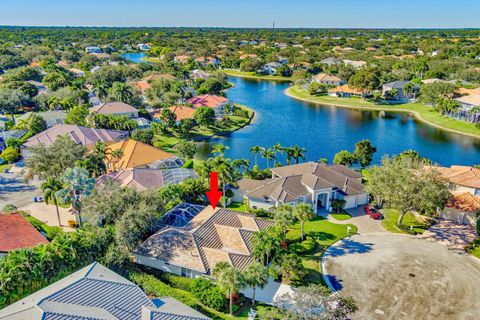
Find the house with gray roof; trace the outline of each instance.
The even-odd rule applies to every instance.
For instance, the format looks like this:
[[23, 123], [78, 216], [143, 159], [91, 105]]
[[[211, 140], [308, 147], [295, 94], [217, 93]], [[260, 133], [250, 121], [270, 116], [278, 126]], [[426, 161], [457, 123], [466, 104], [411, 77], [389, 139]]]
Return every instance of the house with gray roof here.
[[238, 188], [234, 190], [234, 201], [242, 202], [245, 198], [252, 209], [269, 209], [284, 204], [294, 205], [302, 202], [311, 204], [316, 212], [320, 214], [331, 211], [331, 202], [336, 199], [345, 200], [345, 209], [354, 208], [368, 203], [368, 195], [362, 183], [362, 175], [342, 165], [330, 165], [314, 162], [306, 162], [272, 169], [272, 179], [263, 180], [241, 179], [238, 183]]
[[415, 98], [418, 93], [419, 89], [420, 91], [420, 86], [416, 84], [414, 84], [414, 92], [410, 93], [405, 92], [405, 86], [410, 83], [412, 82], [409, 81], [392, 81], [394, 82], [387, 83], [382, 86], [382, 95], [385, 96], [389, 92], [393, 90], [396, 90], [397, 94], [391, 98], [394, 100], [401, 101], [406, 101], [406, 100]]
[[138, 286], [98, 263], [93, 263], [5, 308], [0, 311], [0, 320], [31, 320], [35, 319], [56, 320], [78, 320], [82, 319], [101, 320], [195, 320], [210, 319], [197, 311], [170, 297], [150, 299]]
[[123, 102], [108, 102], [89, 108], [90, 113], [96, 113], [106, 115], [122, 116], [126, 116], [130, 118], [138, 118], [138, 109], [130, 105]]
[[320, 61], [321, 64], [325, 64], [329, 66], [335, 65], [340, 63], [340, 60], [334, 57], [331, 57], [324, 59]]
[[[48, 110], [50, 111], [36, 112], [35, 113], [35, 114], [41, 117], [46, 121], [47, 127], [48, 128], [50, 128], [56, 125], [60, 124], [64, 124], [67, 114], [65, 111], [61, 110]], [[33, 113], [34, 112], [26, 112], [26, 113], [17, 118], [17, 120], [25, 120], [29, 118]]]
[[27, 132], [26, 130], [10, 130], [8, 131], [0, 131], [0, 151], [3, 151], [7, 146], [6, 144], [8, 139], [11, 138], [16, 138], [18, 139], [24, 136]]

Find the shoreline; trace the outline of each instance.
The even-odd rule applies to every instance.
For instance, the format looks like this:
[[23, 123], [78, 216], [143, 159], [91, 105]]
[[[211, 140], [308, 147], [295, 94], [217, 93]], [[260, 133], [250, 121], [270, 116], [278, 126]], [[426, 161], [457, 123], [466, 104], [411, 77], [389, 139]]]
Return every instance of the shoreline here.
[[302, 101], [319, 105], [323, 105], [336, 107], [341, 108], [357, 110], [382, 111], [386, 111], [404, 113], [408, 113], [414, 116], [414, 118], [426, 124], [439, 129], [453, 133], [461, 135], [466, 136], [480, 140], [480, 135], [461, 131], [455, 129], [449, 128], [426, 119], [418, 111], [399, 108], [388, 108], [380, 106], [356, 106], [325, 101], [318, 101], [298, 96], [290, 91], [295, 87], [291, 86], [283, 91], [286, 95], [294, 99]]
[[288, 82], [292, 82], [291, 78], [280, 76], [259, 76], [232, 69], [222, 69], [220, 70], [229, 76], [237, 77], [247, 79], [255, 79], [267, 81]]

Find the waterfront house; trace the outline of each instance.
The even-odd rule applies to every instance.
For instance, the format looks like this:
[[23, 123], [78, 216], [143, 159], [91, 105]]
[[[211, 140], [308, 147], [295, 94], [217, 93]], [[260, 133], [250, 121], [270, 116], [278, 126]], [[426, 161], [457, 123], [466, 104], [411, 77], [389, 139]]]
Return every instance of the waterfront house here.
[[219, 208], [214, 209], [210, 206], [206, 207], [188, 204], [181, 204], [164, 215], [162, 221], [165, 227], [147, 239], [133, 252], [137, 263], [143, 265], [185, 277], [194, 278], [198, 276], [210, 276], [216, 265], [220, 262], [226, 262], [238, 269], [243, 270], [254, 261], [252, 254], [251, 236], [256, 232], [264, 230], [273, 225], [273, 221], [266, 220], [258, 218], [251, 214]]
[[339, 86], [345, 83], [343, 80], [338, 77], [333, 75], [329, 75], [324, 73], [322, 73], [312, 77], [312, 82], [315, 82], [327, 85]]
[[134, 118], [138, 117], [138, 109], [130, 105], [123, 102], [108, 102], [89, 108], [90, 113], [96, 113], [105, 115], [120, 116], [126, 116], [130, 118]]
[[318, 215], [331, 211], [331, 204], [334, 199], [345, 200], [345, 209], [354, 208], [368, 203], [368, 195], [362, 183], [362, 175], [342, 165], [330, 165], [314, 162], [306, 162], [272, 169], [272, 179], [263, 180], [241, 179], [238, 183], [238, 188], [234, 190], [234, 201], [239, 202], [246, 200], [250, 208], [267, 210], [282, 204], [294, 205], [303, 202], [311, 204]]
[[[166, 109], [170, 110], [173, 114], [174, 113], [176, 117], [176, 124], [180, 123], [181, 120], [188, 119], [192, 119], [194, 118], [195, 110], [197, 109], [186, 106], [172, 106]], [[162, 110], [157, 110], [151, 113], [152, 118], [153, 117], [159, 121], [161, 121], [162, 116]]]
[[345, 84], [328, 90], [328, 92], [329, 96], [338, 97], [342, 97], [346, 98], [351, 97], [359, 97], [364, 98], [370, 95], [370, 93], [366, 91], [363, 91], [351, 88], [348, 84]]
[[114, 320], [118, 319], [127, 320], [205, 320], [209, 318], [175, 299], [168, 297], [157, 298], [146, 295], [138, 286], [109, 269], [100, 264], [95, 262], [16, 302], [0, 311], [0, 319], [5, 320], [48, 319], [89, 319], [94, 320], [107, 319]]
[[480, 196], [480, 169], [475, 167], [465, 166], [452, 165], [451, 167], [431, 167], [438, 171], [441, 175], [449, 184], [449, 189], [453, 192], [467, 192], [473, 195]]
[[98, 141], [106, 142], [104, 143], [109, 144], [124, 139], [128, 136], [128, 132], [116, 130], [98, 129], [73, 125], [61, 124], [63, 125], [57, 125], [35, 135], [28, 139], [23, 146], [27, 148], [41, 144], [48, 146], [54, 142], [58, 136], [62, 136], [65, 135], [78, 144], [82, 144], [91, 150]]
[[409, 81], [395, 81], [383, 85], [382, 88], [382, 95], [385, 96], [389, 94], [386, 92], [391, 92], [392, 90], [396, 90], [396, 94], [392, 99], [392, 100], [403, 101], [414, 98], [417, 94], [420, 89], [420, 87], [416, 84], [414, 84], [414, 92], [412, 93], [406, 93], [404, 89], [407, 84], [412, 83]]
[[270, 75], [277, 75], [277, 71], [280, 67], [284, 66], [279, 62], [271, 62], [266, 64], [262, 67], [261, 72], [262, 73]]
[[107, 155], [106, 161], [110, 170], [112, 171], [116, 169], [127, 169], [141, 167], [146, 167], [148, 164], [153, 163], [159, 160], [164, 160], [173, 157], [174, 155], [152, 146], [132, 139], [126, 139], [109, 145], [109, 149], [113, 151], [118, 149], [122, 151], [122, 156], [118, 159], [114, 158], [111, 154]]
[[137, 46], [136, 46], [139, 50], [143, 51], [147, 51], [150, 50], [150, 45], [142, 43], [141, 44], [137, 44]]
[[192, 72], [192, 76], [194, 80], [198, 79], [202, 79], [207, 80], [210, 76], [211, 75], [207, 72], [199, 69], [194, 69]]
[[189, 178], [198, 178], [193, 169], [181, 168], [165, 169], [141, 168], [135, 167], [137, 168], [123, 169], [103, 175], [97, 179], [97, 184], [103, 185], [109, 180], [119, 184], [121, 187], [129, 187], [139, 191], [151, 189], [159, 189], [171, 184], [178, 184]]
[[196, 97], [193, 97], [187, 100], [187, 103], [193, 105], [194, 109], [201, 107], [208, 107], [214, 109], [217, 119], [223, 119], [225, 105], [229, 103], [228, 99], [224, 97], [213, 95], [206, 94], [204, 95], [200, 95]]
[[46, 238], [22, 216], [18, 213], [0, 213], [0, 257], [7, 254], [11, 251], [24, 248], [31, 248], [41, 244], [47, 244], [48, 242]]
[[468, 95], [460, 97], [455, 99], [461, 106], [461, 107], [464, 111], [468, 111], [475, 107], [476, 107], [480, 106], [480, 94], [475, 94], [471, 95]]

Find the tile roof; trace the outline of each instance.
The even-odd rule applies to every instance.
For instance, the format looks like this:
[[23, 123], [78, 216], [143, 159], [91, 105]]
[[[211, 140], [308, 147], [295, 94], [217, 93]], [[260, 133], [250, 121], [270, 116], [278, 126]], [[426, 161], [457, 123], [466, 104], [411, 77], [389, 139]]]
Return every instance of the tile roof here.
[[48, 146], [53, 143], [58, 136], [62, 135], [66, 135], [77, 143], [88, 147], [93, 145], [98, 141], [102, 141], [106, 143], [117, 141], [127, 136], [128, 132], [124, 131], [101, 129], [97, 129], [72, 125], [61, 124], [52, 127], [28, 139], [24, 145], [27, 147], [35, 146], [41, 144]]
[[176, 80], [177, 78], [174, 76], [170, 74], [152, 74], [144, 78], [143, 79], [143, 80], [149, 82], [154, 81], [160, 79], [172, 80]]
[[193, 105], [198, 108], [204, 106], [212, 108], [220, 107], [219, 106], [228, 102], [228, 99], [224, 97], [213, 95], [205, 94], [207, 95], [200, 95], [196, 97], [191, 98], [186, 102]]
[[[168, 108], [166, 108], [175, 114], [176, 116], [176, 120], [179, 121], [185, 119], [192, 119], [194, 118], [194, 114], [196, 109], [186, 106], [172, 106]], [[161, 119], [162, 110], [157, 110], [151, 113], [152, 117], [154, 117], [158, 119]]]
[[35, 319], [74, 320], [78, 319], [103, 320], [132, 320], [175, 319], [190, 320], [209, 319], [200, 313], [172, 298], [164, 298], [149, 300], [145, 293], [137, 286], [131, 282], [98, 263], [94, 263], [60, 280], [5, 308], [0, 311], [0, 319], [18, 320]]
[[338, 77], [333, 75], [329, 75], [324, 73], [323, 73], [313, 76], [313, 78], [314, 80], [322, 82], [321, 81], [337, 82], [341, 82], [343, 80]]
[[480, 106], [480, 94], [473, 94], [471, 95], [464, 96], [454, 99], [458, 102], [462, 104], [465, 104], [475, 106]]
[[0, 213], [0, 252], [8, 252], [16, 249], [33, 247], [40, 244], [44, 244], [48, 243], [47, 239], [23, 217], [17, 213], [8, 214], [4, 213]]
[[431, 167], [436, 170], [446, 179], [452, 183], [462, 186], [472, 188], [480, 188], [480, 169], [468, 166], [460, 166], [452, 165], [450, 168], [446, 167]]
[[199, 213], [184, 227], [168, 227], [151, 236], [134, 251], [137, 255], [149, 257], [207, 274], [211, 273], [217, 263], [221, 261], [227, 262], [239, 269], [245, 269], [253, 260], [251, 256], [251, 245], [250, 238], [253, 233], [267, 228], [273, 225], [272, 221], [257, 218], [251, 214], [216, 208], [208, 207]]
[[356, 94], [363, 94], [367, 93], [367, 91], [363, 91], [351, 88], [348, 84], [343, 84], [345, 85], [338, 86], [334, 88], [328, 90], [328, 92], [333, 93], [337, 93], [337, 92], [341, 93]]
[[95, 112], [101, 114], [112, 114], [133, 113], [138, 113], [138, 109], [128, 104], [121, 102], [107, 102], [90, 108], [89, 111], [91, 112]]
[[158, 189], [170, 184], [177, 184], [188, 178], [196, 178], [197, 176], [193, 169], [180, 168], [163, 170], [146, 168], [132, 168], [128, 169], [123, 169], [118, 171], [103, 175], [97, 179], [97, 183], [101, 185], [105, 183], [109, 179], [118, 183], [122, 186], [133, 188], [139, 191], [150, 189]]
[[480, 210], [480, 197], [472, 194], [469, 192], [461, 192], [459, 193], [454, 193], [453, 198], [447, 203], [447, 207], [452, 207], [464, 212], [470, 212], [475, 213]]
[[[156, 161], [170, 158], [174, 156], [173, 154], [164, 151], [157, 148], [141, 142], [130, 139], [126, 139], [110, 145], [109, 147], [112, 151], [119, 149], [123, 151], [123, 155], [119, 161], [115, 162], [115, 167], [118, 168], [127, 169], [146, 165], [152, 163]], [[107, 160], [110, 161], [112, 155], [107, 155]]]

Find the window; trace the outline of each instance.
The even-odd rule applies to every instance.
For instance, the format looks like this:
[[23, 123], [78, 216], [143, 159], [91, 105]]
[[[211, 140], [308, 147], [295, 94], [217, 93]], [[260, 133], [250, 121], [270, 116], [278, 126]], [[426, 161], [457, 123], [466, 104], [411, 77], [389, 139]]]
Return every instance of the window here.
[[187, 269], [182, 267], [181, 270], [181, 274], [183, 277], [192, 278], [193, 278], [192, 271], [193, 270]]

